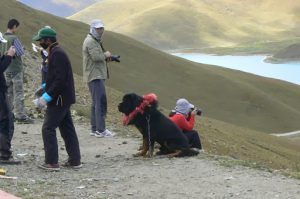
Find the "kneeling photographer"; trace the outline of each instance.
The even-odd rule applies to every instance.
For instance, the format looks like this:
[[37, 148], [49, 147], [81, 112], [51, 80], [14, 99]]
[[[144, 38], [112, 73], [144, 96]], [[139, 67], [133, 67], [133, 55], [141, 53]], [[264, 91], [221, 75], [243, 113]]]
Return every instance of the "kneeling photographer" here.
[[193, 129], [195, 124], [195, 116], [197, 115], [201, 115], [202, 111], [198, 109], [195, 109], [194, 105], [190, 103], [186, 100], [186, 99], [182, 98], [178, 100], [177, 99], [175, 110], [172, 111], [169, 116], [172, 121], [177, 124], [177, 125], [183, 132], [186, 136], [189, 142], [191, 148], [196, 148], [200, 150], [202, 149], [202, 147], [199, 135], [197, 131]]

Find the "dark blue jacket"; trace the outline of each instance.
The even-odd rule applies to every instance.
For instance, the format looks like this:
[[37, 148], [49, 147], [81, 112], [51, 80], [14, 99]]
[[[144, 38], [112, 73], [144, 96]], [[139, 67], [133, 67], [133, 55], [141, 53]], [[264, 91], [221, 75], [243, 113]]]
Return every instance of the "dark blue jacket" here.
[[13, 57], [5, 55], [7, 56], [2, 56], [0, 59], [0, 92], [6, 92], [7, 88], [6, 81], [4, 76], [4, 72], [8, 67], [10, 64], [12, 60], [12, 58]]
[[64, 106], [68, 106], [75, 103], [75, 92], [73, 76], [72, 70], [71, 63], [67, 55], [63, 49], [57, 44], [59, 43], [54, 43], [50, 48], [49, 52], [48, 61], [48, 71], [46, 81], [46, 86], [45, 91], [53, 98], [47, 105]]

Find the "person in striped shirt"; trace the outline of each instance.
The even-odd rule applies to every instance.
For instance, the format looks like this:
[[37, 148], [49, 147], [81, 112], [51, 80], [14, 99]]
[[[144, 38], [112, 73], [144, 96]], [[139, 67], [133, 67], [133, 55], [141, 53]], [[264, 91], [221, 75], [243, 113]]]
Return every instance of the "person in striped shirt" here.
[[22, 44], [20, 40], [16, 35], [16, 33], [20, 24], [18, 20], [14, 19], [9, 19], [7, 26], [7, 31], [4, 35], [4, 37], [7, 41], [7, 48], [14, 46], [16, 50], [16, 53], [11, 63], [7, 69], [5, 75], [8, 87], [8, 100], [10, 104], [11, 108], [14, 113], [16, 121], [19, 123], [33, 123], [33, 121], [26, 113], [24, 101], [23, 79], [24, 73], [22, 58], [25, 52]]

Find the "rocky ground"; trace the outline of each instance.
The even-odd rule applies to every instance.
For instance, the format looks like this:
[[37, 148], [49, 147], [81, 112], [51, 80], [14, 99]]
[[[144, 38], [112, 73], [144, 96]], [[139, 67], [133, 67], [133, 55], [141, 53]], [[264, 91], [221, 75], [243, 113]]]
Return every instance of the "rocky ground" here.
[[[23, 198], [33, 199], [50, 198], [64, 199], [103, 198], [193, 198], [265, 198], [295, 199], [300, 197], [300, 180], [288, 178], [275, 172], [256, 170], [239, 166], [225, 167], [205, 152], [196, 157], [184, 158], [174, 158], [170, 159], [166, 157], [138, 158], [132, 156], [140, 144], [140, 139], [127, 128], [118, 129], [111, 124], [110, 129], [118, 134], [113, 138], [96, 138], [89, 135], [89, 127], [84, 123], [76, 122], [76, 127], [79, 138], [82, 154], [83, 168], [78, 170], [62, 169], [58, 172], [47, 172], [40, 169], [36, 166], [43, 162], [43, 146], [41, 134], [41, 120], [37, 120], [31, 125], [17, 125], [13, 144], [14, 156], [24, 161], [21, 165], [0, 165], [7, 170], [7, 176], [19, 177], [15, 180], [0, 179], [0, 189], [14, 194]], [[58, 133], [60, 151], [60, 162], [67, 158], [63, 142]]]

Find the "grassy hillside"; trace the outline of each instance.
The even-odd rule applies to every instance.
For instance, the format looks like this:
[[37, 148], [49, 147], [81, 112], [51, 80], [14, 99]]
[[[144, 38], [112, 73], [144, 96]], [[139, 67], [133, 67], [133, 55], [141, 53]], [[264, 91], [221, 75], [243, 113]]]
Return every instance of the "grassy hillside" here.
[[18, 2], [9, 0], [1, 0], [0, 17], [0, 31], [5, 32], [7, 28], [7, 23], [9, 19], [14, 18], [18, 19], [21, 24], [19, 28], [18, 34], [20, 37], [23, 44], [28, 49], [26, 50], [31, 51], [32, 37], [37, 34], [38, 30], [46, 25], [50, 25], [57, 31], [58, 35], [58, 39], [61, 44], [66, 47], [67, 50], [74, 65], [79, 68], [81, 64], [81, 44], [86, 34], [88, 27], [82, 23], [71, 21], [35, 10]]
[[[300, 125], [298, 119], [300, 116], [300, 91], [299, 86], [280, 81], [260, 77], [227, 69], [198, 64], [174, 57], [157, 50], [151, 48], [141, 43], [116, 33], [106, 32], [104, 40], [104, 46], [115, 54], [119, 54], [123, 57], [121, 63], [117, 63], [110, 64], [110, 69], [111, 79], [107, 82], [109, 86], [123, 92], [135, 92], [142, 94], [149, 92], [155, 92], [159, 97], [161, 105], [169, 109], [173, 108], [176, 100], [181, 97], [187, 98], [197, 106], [202, 108], [206, 116], [237, 125], [261, 131], [273, 133], [280, 132], [291, 131], [300, 129]], [[81, 45], [88, 29], [88, 26], [81, 23], [67, 20], [49, 15], [33, 10], [18, 3], [6, 0], [5, 7], [1, 7], [1, 26], [4, 27], [7, 20], [11, 16], [11, 12], [16, 14], [13, 16], [21, 20], [20, 34], [24, 44], [30, 45], [32, 36], [41, 26], [48, 25], [52, 25], [58, 32], [59, 40], [69, 53], [73, 63], [74, 71], [80, 74], [82, 70], [81, 61]]]
[[[122, 135], [121, 115], [117, 110], [117, 105], [120, 101], [124, 92], [135, 92], [142, 94], [149, 92], [156, 92], [166, 114], [173, 107], [177, 98], [184, 96], [196, 105], [204, 109], [204, 117], [198, 118], [196, 128], [201, 134], [205, 150], [214, 154], [225, 155], [246, 161], [245, 164], [261, 166], [262, 165], [299, 172], [299, 153], [300, 147], [298, 143], [294, 144], [288, 140], [271, 136], [265, 132], [278, 132], [299, 129], [299, 106], [300, 92], [299, 86], [283, 82], [216, 67], [192, 63], [169, 55], [144, 45], [129, 38], [116, 33], [106, 32], [105, 37], [105, 47], [122, 56], [122, 62], [118, 64], [110, 64], [111, 78], [108, 82], [109, 107], [108, 126], [113, 126], [118, 129], [118, 134]], [[1, 26], [5, 28], [6, 19], [13, 17], [19, 18], [22, 24], [20, 31], [23, 29], [22, 38], [23, 43], [30, 45], [32, 34], [34, 34], [40, 26], [51, 25], [57, 29], [59, 34], [59, 39], [63, 41], [63, 45], [72, 57], [74, 69], [80, 75], [81, 67], [81, 43], [88, 27], [81, 23], [74, 22], [59, 18], [36, 11], [10, 0], [3, 0], [3, 4], [8, 7], [0, 7]], [[80, 114], [86, 115], [89, 111], [90, 99], [87, 87], [83, 84], [80, 76], [75, 75], [76, 80], [77, 104], [74, 106]], [[40, 61], [28, 51], [24, 60], [28, 68], [27, 73], [29, 80], [26, 85], [26, 90], [30, 93], [35, 86], [39, 72]], [[27, 102], [32, 102], [29, 93], [26, 97]], [[250, 129], [259, 129], [264, 132], [259, 132]], [[10, 13], [16, 13], [12, 17]]]
[[[260, 1], [246, 0], [242, 1], [238, 0], [215, 0], [211, 1], [181, 0], [166, 0], [162, 1], [150, 0], [106, 0], [96, 3], [68, 18], [89, 23], [92, 19], [97, 18], [103, 19], [106, 25], [107, 29], [124, 34], [144, 42], [160, 49], [200, 49], [204, 50], [208, 48], [224, 47], [228, 50], [235, 51], [232, 47], [241, 46], [245, 47], [240, 50], [253, 52], [256, 47], [258, 52], [262, 50], [275, 50], [277, 42], [283, 41], [289, 43], [289, 40], [299, 38], [300, 28], [299, 23], [300, 11], [300, 2], [292, 0], [283, 1], [279, 0], [264, 0]], [[270, 43], [272, 40], [272, 48], [265, 49], [257, 44], [266, 43]]]

